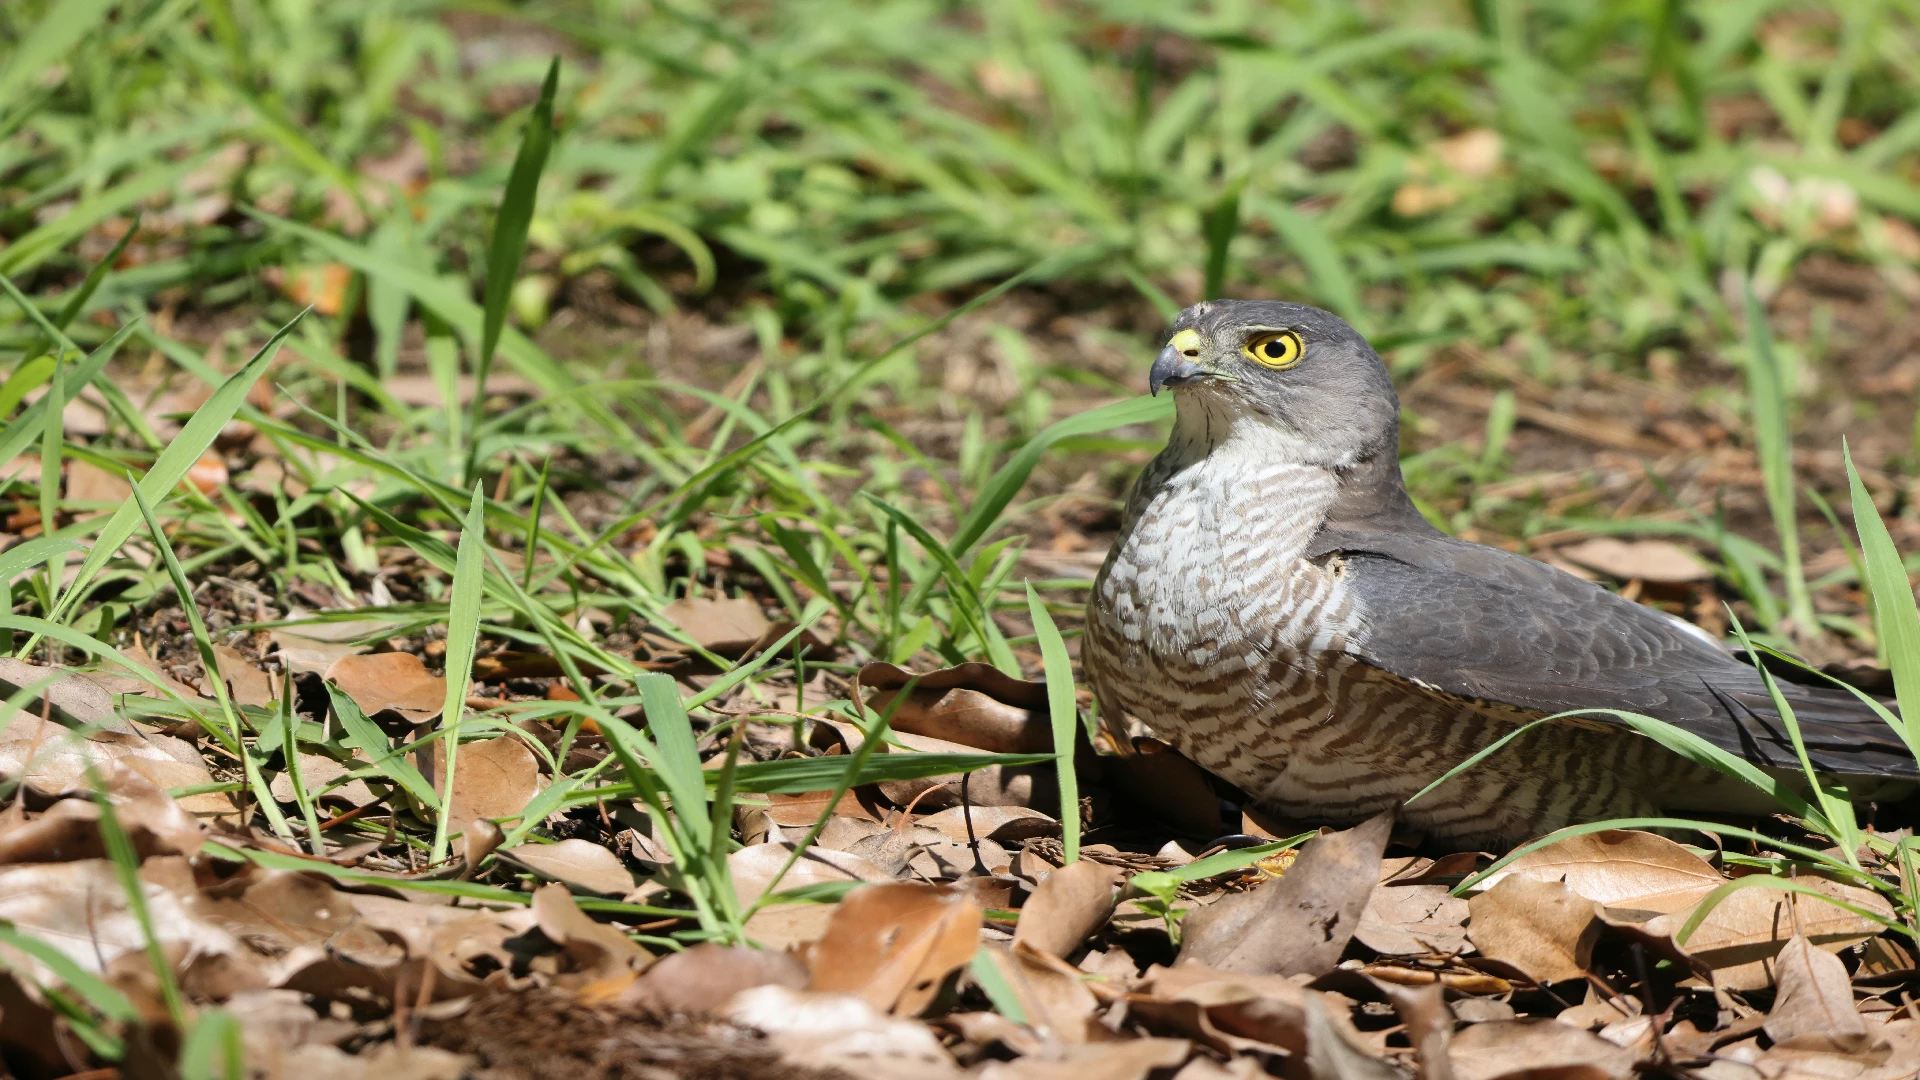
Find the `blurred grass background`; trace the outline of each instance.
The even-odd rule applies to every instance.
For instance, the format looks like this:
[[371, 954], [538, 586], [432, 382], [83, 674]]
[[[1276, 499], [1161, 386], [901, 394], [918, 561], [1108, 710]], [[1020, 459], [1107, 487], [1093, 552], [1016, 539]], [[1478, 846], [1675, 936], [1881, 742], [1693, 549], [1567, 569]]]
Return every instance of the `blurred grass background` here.
[[[234, 366], [303, 306], [313, 305], [268, 381], [315, 412], [277, 417], [332, 441], [321, 415], [343, 421], [404, 467], [457, 484], [468, 447], [506, 504], [527, 506], [544, 456], [587, 534], [697, 477], [673, 514], [619, 534], [647, 606], [743, 559], [795, 613], [843, 570], [902, 556], [887, 517], [846, 497], [857, 488], [904, 506], [933, 532], [950, 535], [1011, 453], [1061, 418], [1138, 393], [1156, 332], [1175, 308], [1209, 295], [1294, 298], [1332, 308], [1371, 335], [1406, 391], [1405, 465], [1423, 509], [1452, 532], [1537, 553], [1601, 532], [1676, 536], [1710, 557], [1712, 589], [1648, 597], [1713, 626], [1724, 598], [1780, 641], [1870, 647], [1852, 554], [1822, 511], [1843, 490], [1842, 434], [1904, 547], [1913, 548], [1914, 390], [1920, 383], [1920, 33], [1910, 0], [1268, 3], [581, 0], [506, 4], [284, 0], [15, 0], [0, 7], [0, 267], [51, 317], [79, 294], [88, 268], [138, 225], [69, 332], [89, 349], [131, 319], [141, 323], [112, 370], [130, 405], [66, 424], [81, 460], [135, 463], [158, 448], [187, 388]], [[259, 445], [226, 447], [236, 482], [279, 509], [202, 523], [207, 559], [270, 554], [277, 602], [291, 607], [300, 581], [362, 603], [376, 570], [355, 504], [274, 487], [288, 473], [320, 493], [355, 482], [310, 453], [263, 472]], [[1068, 437], [1005, 518], [1033, 538], [969, 564], [983, 596], [1027, 575], [1081, 582], [1096, 568], [1127, 481], [1158, 443], [1151, 425]], [[552, 57], [560, 57], [557, 126], [482, 423], [475, 431], [460, 380], [478, 346], [488, 236], [526, 120]], [[0, 313], [7, 410], [47, 379], [42, 331], [13, 308]], [[884, 347], [1022, 271], [1018, 287], [874, 364]], [[817, 402], [758, 458], [701, 478], [720, 453]], [[14, 533], [32, 532], [34, 470], [8, 467]], [[1748, 291], [1769, 314], [1771, 337], [1745, 318]], [[126, 614], [109, 609], [88, 625], [105, 637]], [[898, 605], [870, 618], [897, 637]]]

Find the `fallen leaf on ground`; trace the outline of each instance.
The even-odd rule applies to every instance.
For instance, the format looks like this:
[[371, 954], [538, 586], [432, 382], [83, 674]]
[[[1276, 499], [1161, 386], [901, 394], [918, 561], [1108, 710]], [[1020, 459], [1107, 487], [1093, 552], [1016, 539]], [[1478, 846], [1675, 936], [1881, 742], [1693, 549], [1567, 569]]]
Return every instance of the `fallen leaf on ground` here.
[[1619, 579], [1635, 579], [1656, 583], [1683, 583], [1709, 580], [1713, 576], [1710, 568], [1692, 551], [1668, 540], [1622, 540], [1611, 537], [1599, 537], [1556, 550], [1556, 554], [1567, 560]]
[[1400, 956], [1430, 953], [1457, 953], [1465, 951], [1468, 943], [1465, 925], [1469, 912], [1468, 901], [1451, 895], [1445, 886], [1420, 884], [1377, 887], [1371, 894], [1354, 935], [1363, 945], [1383, 955]]
[[132, 497], [133, 490], [124, 473], [108, 470], [79, 459], [66, 462], [66, 501], [93, 504], [105, 504], [107, 508], [91, 507], [88, 512], [75, 515], [76, 520], [111, 512]]
[[[98, 669], [84, 672], [87, 679], [114, 695], [135, 695], [161, 699], [169, 697], [166, 692], [149, 682], [128, 672], [118, 664], [108, 664]], [[165, 672], [137, 640], [134, 644], [118, 650], [121, 656], [151, 673], [180, 700], [190, 701], [198, 697], [198, 691], [180, 682]]]
[[1669, 839], [1644, 831], [1608, 830], [1564, 839], [1518, 858], [1489, 883], [1494, 884], [1507, 877], [1523, 877], [1542, 882], [1563, 881], [1572, 893], [1609, 907], [1666, 913], [1693, 905], [1727, 880], [1703, 859]]
[[51, 680], [23, 704], [22, 712], [36, 714], [42, 711], [42, 702], [51, 706], [52, 717], [63, 721], [70, 726], [93, 726], [103, 730], [131, 733], [134, 728], [115, 713], [111, 694], [93, 681], [65, 668], [36, 665], [11, 657], [0, 656], [0, 699], [7, 698], [43, 680]]
[[[49, 800], [91, 790], [88, 766], [107, 774], [117, 763], [131, 769], [160, 790], [214, 782], [200, 753], [191, 744], [168, 736], [99, 732], [85, 739], [64, 726], [32, 716], [16, 716], [0, 733], [0, 775], [22, 780], [34, 795]], [[180, 798], [179, 803], [191, 813], [232, 813], [234, 804], [222, 793], [208, 793]]]
[[757, 602], [750, 599], [706, 596], [681, 598], [667, 605], [661, 612], [661, 617], [678, 628], [702, 648], [717, 655], [728, 657], [739, 657], [756, 645], [771, 626]]
[[[136, 772], [122, 764], [110, 771], [104, 782], [120, 825], [141, 860], [156, 855], [196, 855], [203, 845], [204, 830], [198, 820]], [[0, 864], [55, 862], [105, 858], [107, 854], [99, 826], [104, 812], [93, 799], [67, 798], [56, 802], [39, 816], [0, 831]]]
[[762, 950], [703, 943], [662, 957], [619, 999], [621, 1003], [655, 1014], [704, 1013], [717, 1010], [742, 991], [769, 985], [797, 991], [806, 989], [808, 969], [790, 954]]
[[1406, 988], [1387, 983], [1376, 984], [1406, 1026], [1408, 1038], [1416, 1052], [1419, 1080], [1453, 1080], [1453, 1072], [1448, 1055], [1455, 1019], [1445, 1000], [1445, 991], [1438, 983], [1418, 988]]
[[1015, 946], [1024, 945], [1062, 959], [1073, 952], [1104, 924], [1113, 907], [1115, 871], [1110, 867], [1083, 859], [1050, 873], [1023, 906], [1013, 941]]
[[1062, 1048], [1058, 1057], [1027, 1056], [1011, 1062], [991, 1061], [979, 1074], [981, 1080], [1143, 1080], [1159, 1071], [1177, 1068], [1191, 1054], [1191, 1044], [1185, 1039], [1139, 1038], [1107, 1043], [1090, 1043]]
[[1080, 971], [1052, 957], [1020, 944], [1010, 949], [996, 943], [986, 945], [982, 960], [992, 965], [1017, 1002], [1029, 1025], [1044, 1043], [1085, 1043], [1093, 1038], [1092, 1021], [1099, 1004]]
[[1598, 1075], [1620, 1080], [1633, 1074], [1636, 1054], [1587, 1031], [1555, 1021], [1530, 1019], [1485, 1022], [1467, 1026], [1453, 1035], [1449, 1055], [1455, 1080], [1490, 1080], [1522, 1070], [1595, 1068], [1599, 1073], [1566, 1072], [1566, 1076]]
[[325, 678], [336, 685], [369, 717], [389, 710], [417, 727], [439, 715], [444, 706], [446, 692], [445, 679], [430, 674], [419, 656], [411, 653], [393, 652], [343, 656], [332, 663], [325, 673]]
[[[353, 808], [378, 802], [378, 798], [364, 780], [353, 779], [320, 795], [327, 785], [366, 765], [364, 760], [343, 763], [327, 755], [300, 753], [299, 758], [302, 785], [310, 796], [347, 804]], [[292, 775], [284, 770], [275, 774], [269, 784], [269, 789], [274, 798], [283, 803], [294, 803], [295, 797]]]
[[1400, 1071], [1358, 1046], [1334, 1022], [1322, 994], [1310, 991], [1304, 998], [1308, 1046], [1306, 1056], [1307, 1065], [1316, 1080], [1405, 1080]]
[[[1739, 889], [1729, 894], [1711, 910], [1681, 948], [1713, 969], [1714, 984], [1733, 990], [1756, 990], [1772, 984], [1771, 962], [1797, 930], [1815, 946], [1833, 952], [1879, 933], [1885, 924], [1816, 898], [1761, 886]], [[1892, 908], [1878, 893], [1803, 873], [1798, 882], [1860, 909], [1892, 918]], [[1672, 937], [1691, 916], [1693, 906], [1647, 920], [1643, 929], [1654, 936]]]
[[1871, 1041], [1865, 1021], [1856, 1009], [1849, 974], [1844, 963], [1836, 956], [1815, 948], [1805, 937], [1796, 935], [1782, 948], [1776, 960], [1777, 995], [1763, 1030], [1776, 1045], [1791, 1042], [1798, 1048], [1851, 1053], [1864, 1049]]
[[854, 993], [799, 991], [776, 985], [763, 985], [736, 994], [720, 1011], [731, 1022], [766, 1033], [789, 1065], [835, 1070], [868, 1080], [944, 1080], [961, 1074], [927, 1025], [888, 1016]]
[[614, 852], [599, 844], [576, 838], [549, 844], [526, 844], [500, 851], [499, 855], [532, 870], [542, 877], [600, 895], [621, 896], [631, 892], [635, 884], [632, 875]]
[[[213, 649], [220, 679], [224, 681], [230, 699], [237, 704], [263, 708], [269, 706], [278, 696], [275, 681], [238, 651], [224, 645], [214, 645]], [[213, 687], [207, 686], [202, 689], [203, 696], [213, 697]]]
[[532, 910], [541, 932], [562, 948], [589, 979], [599, 981], [639, 971], [654, 959], [618, 929], [595, 921], [581, 912], [565, 885], [549, 884], [534, 891]]
[[[113, 864], [103, 858], [66, 862], [0, 867], [0, 918], [54, 946], [84, 970], [103, 975], [129, 954], [144, 965], [147, 934], [128, 906]], [[239, 989], [265, 984], [252, 953], [232, 934], [196, 916], [192, 911], [193, 877], [184, 857], [150, 858], [142, 870], [144, 900], [153, 933], [193, 989], [221, 998]], [[59, 978], [38, 959], [1, 948], [11, 969], [25, 973], [44, 985], [59, 985]]]
[[[445, 808], [449, 835], [460, 832], [476, 818], [510, 818], [518, 816], [541, 790], [538, 761], [525, 743], [512, 735], [460, 744], [451, 798]], [[445, 766], [444, 739], [434, 742], [433, 767], [427, 778], [439, 789]]]
[[1200, 963], [1219, 970], [1279, 974], [1319, 974], [1333, 968], [1353, 935], [1378, 878], [1380, 863], [1395, 815], [1389, 810], [1352, 829], [1310, 839], [1285, 875], [1246, 893], [1230, 895], [1187, 916], [1179, 964]]
[[856, 993], [875, 1007], [903, 1015], [916, 1015], [932, 1001], [945, 977], [970, 961], [978, 948], [982, 912], [966, 889], [906, 883], [869, 884], [853, 890], [839, 903], [825, 934], [814, 946], [809, 956], [810, 990]]
[[1592, 952], [1601, 930], [1593, 901], [1577, 895], [1558, 881], [1540, 881], [1525, 877], [1509, 877], [1469, 900], [1470, 918], [1468, 933], [1473, 945], [1484, 955], [1515, 965], [1538, 982], [1549, 983], [1582, 977], [1591, 964]]
[[912, 676], [891, 664], [871, 663], [862, 668], [859, 681], [875, 691], [866, 699], [866, 708], [879, 714], [890, 710], [893, 730], [928, 736], [990, 752], [1003, 753], [1045, 753], [1054, 749], [1043, 684], [1016, 680], [988, 664], [967, 664], [921, 676], [912, 693], [895, 707], [895, 700]]
[[[749, 918], [746, 928], [750, 938], [773, 948], [789, 948], [821, 938], [838, 909], [834, 905], [813, 903], [767, 905]], [[781, 892], [823, 882], [846, 881], [889, 882], [893, 877], [869, 861], [851, 853], [816, 846], [810, 847], [779, 882]], [[729, 855], [729, 868], [740, 908], [747, 911], [764, 894], [793, 849], [791, 842], [753, 845]]]
[[1024, 840], [1042, 836], [1059, 837], [1063, 828], [1056, 819], [1028, 807], [971, 805], [971, 799], [968, 805], [948, 808], [921, 818], [915, 824], [938, 830], [950, 840], [966, 842], [970, 821], [973, 836], [980, 839], [992, 839], [1004, 845], [1015, 845]]

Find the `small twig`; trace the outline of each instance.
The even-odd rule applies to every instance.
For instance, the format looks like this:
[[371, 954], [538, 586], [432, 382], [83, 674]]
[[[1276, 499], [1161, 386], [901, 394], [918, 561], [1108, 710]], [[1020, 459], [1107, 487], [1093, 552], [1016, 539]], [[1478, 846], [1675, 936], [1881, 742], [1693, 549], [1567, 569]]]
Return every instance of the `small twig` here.
[[978, 876], [990, 876], [990, 871], [985, 865], [979, 849], [979, 844], [971, 818], [971, 814], [968, 783], [971, 773], [962, 772], [961, 777], [961, 785], [960, 790], [964, 823], [967, 831], [969, 847], [974, 857], [974, 873]]

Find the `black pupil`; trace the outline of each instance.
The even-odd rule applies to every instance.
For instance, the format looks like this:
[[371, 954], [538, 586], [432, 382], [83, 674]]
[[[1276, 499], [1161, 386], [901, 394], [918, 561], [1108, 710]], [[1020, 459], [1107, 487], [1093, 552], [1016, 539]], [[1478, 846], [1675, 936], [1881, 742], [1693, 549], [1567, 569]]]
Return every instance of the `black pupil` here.
[[1284, 339], [1276, 338], [1267, 342], [1263, 348], [1265, 355], [1272, 359], [1280, 359], [1285, 355], [1286, 349]]

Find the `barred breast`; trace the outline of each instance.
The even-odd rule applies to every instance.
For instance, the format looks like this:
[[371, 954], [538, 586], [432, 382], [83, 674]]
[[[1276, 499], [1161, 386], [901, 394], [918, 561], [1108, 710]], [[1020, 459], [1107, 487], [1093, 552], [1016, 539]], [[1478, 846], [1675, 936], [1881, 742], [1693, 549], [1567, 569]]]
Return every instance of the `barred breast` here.
[[[1402, 801], [1459, 762], [1532, 717], [1502, 707], [1462, 701], [1387, 674], [1344, 653], [1343, 645], [1373, 614], [1358, 609], [1338, 556], [1304, 556], [1337, 490], [1334, 473], [1309, 465], [1277, 463], [1257, 447], [1181, 447], [1177, 440], [1141, 477], [1090, 602], [1083, 663], [1103, 710], [1123, 710], [1208, 770], [1236, 785], [1270, 813], [1313, 822], [1358, 820]], [[1573, 821], [1656, 812], [1651, 793], [1680, 780], [1681, 761], [1647, 740], [1556, 724], [1533, 730], [1463, 777], [1409, 808], [1404, 821], [1433, 836], [1492, 843], [1521, 839]]]

